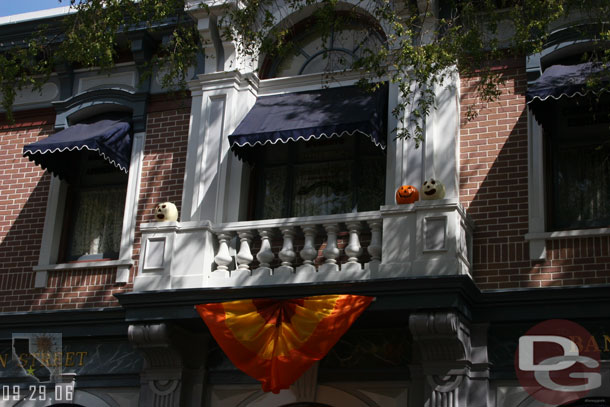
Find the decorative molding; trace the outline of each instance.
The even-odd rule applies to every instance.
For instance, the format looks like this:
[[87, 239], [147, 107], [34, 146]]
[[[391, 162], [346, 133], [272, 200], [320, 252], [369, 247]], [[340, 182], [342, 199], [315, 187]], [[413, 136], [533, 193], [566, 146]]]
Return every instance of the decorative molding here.
[[[425, 377], [426, 388], [422, 398], [427, 401], [426, 406], [433, 407], [457, 407], [488, 406], [489, 393], [488, 374], [489, 366], [487, 362], [486, 349], [479, 346], [476, 350], [477, 357], [473, 357], [470, 326], [454, 311], [431, 311], [427, 312], [415, 312], [409, 316], [409, 328], [414, 340], [414, 353], [420, 358], [413, 361], [421, 364], [421, 372]], [[477, 394], [476, 399], [471, 399], [470, 394]], [[479, 329], [478, 334], [485, 336]], [[471, 370], [477, 371], [471, 376]]]
[[38, 103], [50, 102], [56, 99], [59, 95], [59, 89], [56, 83], [52, 82], [48, 82], [41, 86], [40, 90], [35, 89], [32, 87], [27, 87], [16, 92], [14, 104], [16, 106], [28, 105]]
[[130, 72], [123, 72], [106, 75], [101, 74], [97, 74], [94, 76], [83, 77], [79, 78], [77, 91], [79, 94], [93, 89], [102, 87], [107, 88], [122, 88], [123, 86], [128, 88], [124, 90], [131, 90], [135, 89], [136, 81], [136, 72], [132, 71]]
[[144, 365], [141, 372], [141, 381], [139, 405], [149, 407], [178, 407], [191, 404], [193, 400], [201, 400], [203, 389], [198, 382], [205, 382], [205, 361], [207, 354], [207, 336], [202, 340], [202, 335], [195, 335], [164, 323], [145, 325], [130, 325], [128, 331], [129, 341], [140, 351], [144, 358]]
[[309, 368], [291, 387], [291, 389], [295, 395], [298, 402], [306, 403], [307, 402], [316, 402], [317, 383], [319, 364], [319, 362], [317, 362]]
[[419, 346], [421, 361], [426, 362], [453, 361], [462, 361], [468, 359], [470, 352], [470, 334], [468, 329], [460, 320], [457, 314], [452, 312], [439, 311], [435, 312], [415, 313], [410, 315], [409, 320], [409, 327], [415, 341]]
[[[57, 112], [55, 128], [59, 130], [68, 127], [70, 123], [83, 117], [87, 117], [91, 111], [96, 113], [106, 111], [131, 111], [133, 127], [135, 133], [144, 132], [146, 127], [146, 114], [148, 94], [114, 87], [114, 88], [107, 87], [102, 89], [91, 89], [62, 101], [52, 102]], [[132, 72], [130, 74], [136, 74]]]
[[354, 85], [361, 77], [361, 73], [354, 71], [344, 73], [340, 71], [334, 75], [332, 80], [328, 80], [328, 74], [324, 73], [317, 73], [287, 77], [266, 79], [259, 81], [259, 96], [265, 96], [275, 94], [289, 93], [320, 89], [325, 87], [330, 88]]

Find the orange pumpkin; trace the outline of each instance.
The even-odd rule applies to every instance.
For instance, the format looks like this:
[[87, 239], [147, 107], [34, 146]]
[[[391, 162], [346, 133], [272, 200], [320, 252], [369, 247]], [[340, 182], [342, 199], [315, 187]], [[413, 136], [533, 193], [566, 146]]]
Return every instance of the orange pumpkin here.
[[409, 204], [419, 200], [419, 192], [416, 187], [409, 185], [403, 185], [398, 188], [396, 195], [396, 204]]

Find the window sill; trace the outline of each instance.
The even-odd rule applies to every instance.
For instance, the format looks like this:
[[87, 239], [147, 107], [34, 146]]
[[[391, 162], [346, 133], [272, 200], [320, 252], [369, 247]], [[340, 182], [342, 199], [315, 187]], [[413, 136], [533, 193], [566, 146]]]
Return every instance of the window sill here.
[[610, 235], [610, 228], [597, 228], [593, 229], [580, 229], [549, 232], [539, 232], [527, 233], [524, 237], [526, 241], [529, 241], [530, 260], [546, 260], [546, 241], [553, 240], [571, 238], [582, 238], [602, 236], [606, 236]]
[[549, 240], [566, 238], [570, 238], [603, 236], [610, 235], [610, 228], [595, 228], [593, 229], [579, 229], [559, 231], [549, 232], [527, 233], [525, 236], [525, 240], [535, 240], [542, 239]]
[[110, 260], [106, 261], [86, 261], [80, 262], [68, 263], [45, 265], [38, 265], [33, 267], [33, 271], [41, 271], [64, 270], [80, 269], [89, 268], [96, 268], [113, 267], [120, 266], [125, 267], [129, 267], [133, 265], [133, 261], [129, 260], [128, 261], [122, 260]]

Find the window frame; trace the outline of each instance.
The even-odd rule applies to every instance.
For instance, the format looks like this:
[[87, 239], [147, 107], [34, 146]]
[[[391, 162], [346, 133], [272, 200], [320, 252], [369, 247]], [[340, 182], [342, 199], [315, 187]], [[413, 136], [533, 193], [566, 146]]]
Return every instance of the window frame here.
[[[335, 47], [334, 42], [335, 26], [331, 27], [328, 40], [330, 44], [327, 50], [325, 45], [322, 50], [318, 51], [313, 55], [302, 54], [302, 50], [303, 42], [311, 35], [317, 35], [317, 33], [313, 33], [311, 29], [316, 27], [316, 23], [315, 16], [309, 16], [299, 21], [290, 28], [288, 34], [288, 41], [294, 43], [299, 48], [299, 52], [292, 56], [296, 50], [286, 54], [297, 58], [301, 55], [305, 57], [305, 62], [299, 68], [299, 74], [292, 76], [280, 76], [278, 72], [283, 64], [288, 60], [290, 56], [278, 58], [273, 55], [266, 55], [262, 62], [258, 71], [260, 78], [264, 80], [278, 78], [288, 78], [306, 75], [326, 74], [329, 72], [304, 72], [308, 64], [320, 55], [336, 52], [342, 52], [354, 59], [356, 50], [351, 50], [340, 47]], [[347, 18], [350, 27], [356, 26], [360, 23], [368, 28], [369, 36], [376, 35], [382, 43], [387, 44], [387, 39], [384, 31], [375, 18], [363, 12], [358, 11], [336, 10], [337, 16], [344, 19]], [[344, 72], [342, 69], [334, 72]], [[339, 29], [346, 28], [340, 26]]]
[[[295, 195], [296, 167], [302, 165], [321, 163], [328, 163], [328, 160], [314, 160], [300, 161], [298, 155], [298, 149], [306, 143], [311, 144], [320, 144], [320, 141], [347, 140], [351, 150], [347, 156], [340, 157], [330, 162], [335, 163], [340, 162], [351, 162], [351, 174], [349, 183], [352, 191], [351, 201], [350, 205], [352, 209], [349, 213], [362, 212], [358, 208], [359, 191], [357, 187], [361, 184], [363, 166], [370, 157], [362, 143], [370, 143], [362, 134], [355, 134], [351, 136], [335, 137], [327, 139], [292, 142], [287, 143], [288, 156], [277, 162], [265, 163], [264, 159], [255, 164], [251, 178], [253, 184], [252, 199], [253, 204], [249, 210], [248, 218], [252, 220], [273, 219], [264, 216], [264, 209], [266, 172], [270, 168], [287, 168], [287, 174], [284, 192], [281, 218], [295, 217], [293, 203]], [[383, 160], [383, 191], [380, 200], [380, 206], [384, 204], [384, 200], [387, 165], [387, 157], [386, 150], [382, 150], [375, 159]], [[258, 148], [272, 148], [275, 146], [262, 146]]]
[[130, 270], [134, 263], [132, 258], [136, 224], [136, 217], [144, 152], [146, 115], [146, 94], [120, 89], [96, 89], [73, 97], [61, 102], [55, 102], [57, 114], [55, 128], [60, 130], [77, 121], [100, 114], [115, 111], [130, 112], [133, 126], [133, 139], [127, 183], [119, 257], [115, 260], [104, 260], [65, 262], [61, 258], [61, 246], [69, 184], [55, 176], [51, 176], [38, 265], [33, 267], [35, 274], [34, 288], [46, 287], [48, 279], [48, 271], [90, 268], [101, 268], [116, 267], [116, 283], [128, 283]]
[[[546, 243], [550, 240], [569, 238], [604, 236], [610, 235], [610, 227], [584, 228], [550, 231], [548, 202], [551, 197], [549, 193], [549, 175], [546, 163], [548, 159], [543, 128], [536, 120], [531, 109], [527, 105], [528, 151], [528, 230], [524, 237], [529, 243], [529, 254], [530, 260], [538, 261], [547, 259], [546, 250]], [[543, 68], [557, 63], [567, 56], [579, 53], [590, 48], [594, 45], [593, 41], [580, 38], [570, 39], [570, 27], [558, 30], [551, 35], [547, 47], [539, 53], [528, 56], [526, 60], [526, 69], [528, 77], [528, 82], [532, 82], [538, 78], [542, 72]]]
[[[121, 189], [126, 195], [128, 179], [128, 174], [123, 173], [104, 160], [104, 164], [116, 170], [113, 174], [108, 175], [91, 185], [90, 180], [86, 180], [84, 172], [89, 169], [91, 157], [94, 153], [89, 152], [86, 156], [81, 157], [77, 167], [79, 176], [74, 179], [72, 184], [68, 184], [66, 204], [64, 210], [64, 217], [58, 258], [63, 263], [70, 263], [86, 261], [100, 261], [117, 260], [119, 256], [119, 252], [111, 257], [107, 257], [104, 253], [92, 255], [73, 256], [70, 249], [73, 244], [76, 225], [76, 216], [72, 216], [74, 213], [74, 208], [78, 208], [81, 202], [83, 192], [92, 191], [107, 190], [107, 188], [114, 188]], [[122, 211], [124, 212], [125, 204], [125, 199], [123, 199]], [[123, 219], [121, 217], [121, 228]]]
[[[589, 148], [604, 142], [604, 130], [608, 128], [610, 122], [592, 123], [587, 125], [569, 126], [570, 115], [564, 111], [573, 105], [565, 102], [575, 101], [571, 99], [567, 101], [558, 101], [555, 107], [553, 128], [547, 130], [543, 129], [543, 134], [545, 146], [545, 168], [548, 181], [545, 186], [547, 191], [548, 203], [546, 208], [547, 216], [547, 229], [551, 232], [570, 230], [583, 230], [604, 228], [609, 222], [603, 223], [606, 219], [596, 219], [581, 221], [572, 221], [580, 224], [573, 227], [559, 225], [556, 216], [558, 209], [557, 203], [561, 201], [557, 175], [560, 168], [559, 156], [561, 147], [573, 149], [579, 147]], [[610, 97], [604, 95], [604, 102], [610, 101]], [[575, 137], [568, 132], [576, 132], [579, 137]], [[608, 107], [608, 102], [603, 104]], [[594, 223], [602, 223], [597, 225]]]

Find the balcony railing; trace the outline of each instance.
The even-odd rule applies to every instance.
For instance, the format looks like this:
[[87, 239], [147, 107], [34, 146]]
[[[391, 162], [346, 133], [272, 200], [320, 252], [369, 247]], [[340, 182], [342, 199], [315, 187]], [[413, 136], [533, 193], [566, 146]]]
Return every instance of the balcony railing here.
[[453, 200], [420, 201], [412, 205], [386, 206], [377, 211], [348, 214], [212, 224], [208, 222], [168, 222], [143, 224], [141, 228], [143, 245], [134, 290], [139, 291], [177, 288], [228, 287], [361, 280], [426, 275], [470, 274], [471, 268], [471, 245], [472, 225], [459, 203]]

